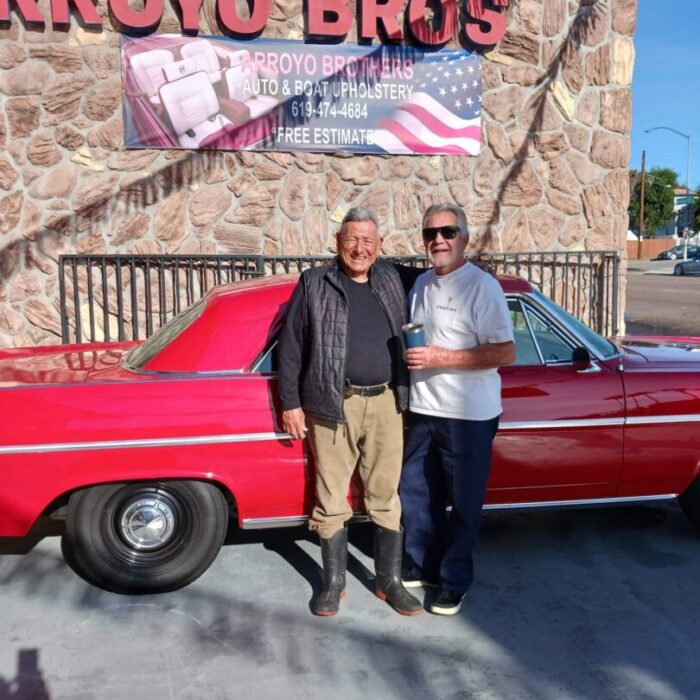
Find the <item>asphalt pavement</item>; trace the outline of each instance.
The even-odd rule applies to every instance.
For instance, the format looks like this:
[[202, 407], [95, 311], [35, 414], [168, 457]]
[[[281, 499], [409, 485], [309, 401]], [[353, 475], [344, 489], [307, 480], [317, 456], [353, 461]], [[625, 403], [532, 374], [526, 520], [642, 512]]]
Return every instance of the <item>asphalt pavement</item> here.
[[626, 279], [626, 302], [625, 315], [626, 333], [633, 334], [700, 336], [700, 276], [673, 277], [673, 268], [678, 261], [629, 261]]
[[419, 698], [423, 700], [481, 698], [554, 700], [595, 698], [676, 700], [700, 697], [697, 582], [700, 578], [700, 535], [675, 506], [487, 515], [477, 553], [477, 580], [460, 614], [451, 618], [434, 616], [402, 617], [372, 595], [371, 525], [351, 527], [348, 591], [339, 616], [319, 619], [309, 613], [308, 603], [320, 584], [320, 550], [303, 528], [265, 533], [242, 534], [225, 546], [209, 572], [185, 589], [160, 596], [126, 597], [97, 590], [76, 577], [62, 561], [57, 537], [42, 539], [29, 553], [0, 555], [2, 638], [0, 642], [0, 700], [129, 700], [145, 698], [233, 700], [238, 698], [291, 699]]

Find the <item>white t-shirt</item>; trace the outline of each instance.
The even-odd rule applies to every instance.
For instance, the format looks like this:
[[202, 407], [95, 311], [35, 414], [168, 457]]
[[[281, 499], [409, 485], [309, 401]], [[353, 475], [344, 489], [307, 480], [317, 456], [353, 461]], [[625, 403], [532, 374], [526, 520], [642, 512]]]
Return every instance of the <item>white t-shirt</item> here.
[[[418, 277], [409, 296], [411, 321], [424, 323], [427, 343], [453, 350], [469, 349], [489, 343], [501, 343], [513, 340], [513, 331], [506, 300], [499, 283], [494, 277], [469, 262], [450, 273], [439, 277], [432, 269]], [[435, 368], [411, 371], [410, 410], [418, 413], [451, 418], [474, 420], [491, 420], [502, 413], [500, 377], [496, 369], [475, 370]]]

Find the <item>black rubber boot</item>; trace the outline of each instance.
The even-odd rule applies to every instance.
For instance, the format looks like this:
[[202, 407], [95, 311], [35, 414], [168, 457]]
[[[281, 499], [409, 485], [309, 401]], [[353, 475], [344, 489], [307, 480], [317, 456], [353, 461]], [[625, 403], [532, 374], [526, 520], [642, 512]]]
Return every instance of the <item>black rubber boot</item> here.
[[323, 567], [323, 586], [322, 590], [315, 600], [312, 606], [312, 613], [319, 616], [332, 616], [338, 613], [340, 600], [344, 597], [346, 582], [347, 550], [348, 534], [347, 527], [344, 527], [329, 539], [320, 538]]
[[403, 615], [415, 615], [423, 613], [423, 607], [420, 601], [404, 588], [401, 578], [403, 533], [399, 531], [395, 531], [377, 526], [375, 531], [374, 546], [375, 570], [376, 574], [375, 583], [375, 592], [378, 598], [387, 602], [398, 612]]

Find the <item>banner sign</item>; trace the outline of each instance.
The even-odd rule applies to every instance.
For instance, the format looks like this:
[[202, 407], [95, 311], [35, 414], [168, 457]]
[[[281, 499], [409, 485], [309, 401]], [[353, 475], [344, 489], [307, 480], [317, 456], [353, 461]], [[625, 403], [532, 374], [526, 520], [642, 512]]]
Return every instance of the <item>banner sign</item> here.
[[127, 148], [141, 148], [337, 152], [359, 153], [479, 155], [480, 145], [481, 58], [477, 53], [451, 49], [433, 50], [399, 45], [309, 45], [299, 41], [271, 40], [238, 41], [222, 37], [194, 38], [164, 35], [146, 38], [122, 38], [125, 140]]

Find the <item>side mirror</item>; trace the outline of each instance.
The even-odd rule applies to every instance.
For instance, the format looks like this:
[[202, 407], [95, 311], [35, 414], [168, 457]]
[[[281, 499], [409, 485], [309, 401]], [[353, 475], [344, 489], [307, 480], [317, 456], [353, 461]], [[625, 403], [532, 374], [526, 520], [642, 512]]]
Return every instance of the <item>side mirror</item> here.
[[577, 372], [583, 372], [587, 370], [591, 367], [592, 363], [591, 357], [589, 352], [585, 347], [579, 346], [572, 351], [572, 360], [574, 367]]

